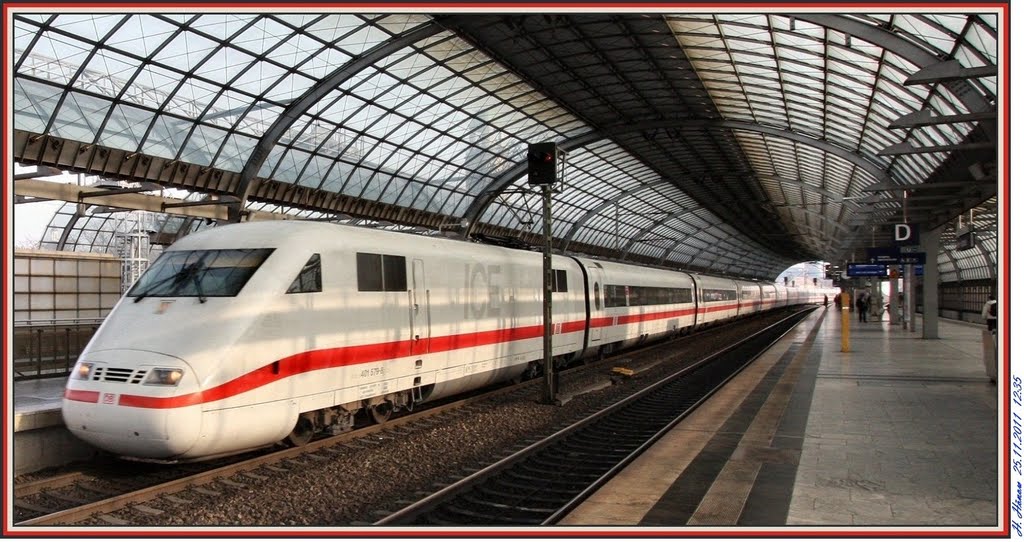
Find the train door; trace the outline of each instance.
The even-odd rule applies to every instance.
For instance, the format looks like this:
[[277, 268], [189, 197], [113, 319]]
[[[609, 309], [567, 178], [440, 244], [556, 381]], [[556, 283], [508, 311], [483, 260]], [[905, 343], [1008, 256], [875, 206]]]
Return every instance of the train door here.
[[421, 259], [412, 259], [412, 284], [410, 304], [410, 318], [413, 352], [422, 353], [429, 352], [430, 326], [430, 308], [429, 291], [426, 287], [424, 264]]
[[590, 325], [589, 338], [590, 344], [595, 345], [603, 344], [602, 338], [603, 338], [604, 321], [603, 317], [604, 313], [604, 283], [602, 270], [594, 266], [588, 266], [586, 276], [590, 283]]
[[603, 322], [604, 308], [604, 278], [603, 269], [600, 264], [594, 261], [582, 261], [578, 259], [577, 262], [583, 270], [583, 277], [587, 308], [587, 332], [584, 337], [585, 348], [602, 344], [602, 338], [604, 334]]
[[706, 322], [707, 318], [705, 305], [705, 301], [703, 295], [703, 287], [701, 277], [698, 275], [693, 275], [694, 286], [695, 318], [695, 326], [701, 326]]
[[[603, 291], [599, 282], [595, 277], [592, 286], [591, 322], [597, 322], [599, 314], [603, 313]], [[591, 324], [590, 339], [592, 343], [600, 343], [602, 338], [602, 333], [603, 327]]]

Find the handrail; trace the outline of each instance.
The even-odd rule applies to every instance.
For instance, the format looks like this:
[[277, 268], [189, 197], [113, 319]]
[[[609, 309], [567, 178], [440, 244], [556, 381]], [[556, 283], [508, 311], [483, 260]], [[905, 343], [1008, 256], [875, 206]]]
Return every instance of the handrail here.
[[27, 320], [15, 321], [13, 324], [14, 327], [40, 327], [70, 325], [100, 325], [106, 318], [100, 317], [101, 318], [61, 319], [47, 319]]

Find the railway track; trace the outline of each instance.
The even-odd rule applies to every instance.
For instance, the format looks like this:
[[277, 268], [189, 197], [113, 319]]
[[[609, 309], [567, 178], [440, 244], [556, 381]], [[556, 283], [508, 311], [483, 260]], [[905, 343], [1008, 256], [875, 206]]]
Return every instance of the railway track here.
[[[429, 409], [399, 417], [382, 424], [369, 426], [339, 435], [316, 440], [302, 447], [283, 449], [267, 453], [251, 453], [215, 461], [187, 464], [163, 465], [122, 461], [26, 483], [15, 487], [15, 519], [17, 526], [34, 526], [72, 524], [94, 517], [111, 524], [121, 524], [120, 519], [109, 514], [130, 506], [148, 508], [143, 504], [158, 498], [191, 490], [212, 491], [208, 486], [219, 484], [236, 487], [245, 486], [245, 479], [260, 480], [266, 476], [256, 472], [262, 469], [277, 472], [283, 472], [304, 464], [322, 461], [331, 455], [342, 453], [350, 447], [369, 445], [367, 441], [379, 435], [403, 431], [408, 427], [431, 423], [431, 419], [461, 408], [472, 408], [472, 404], [502, 394], [526, 393], [525, 388], [534, 383], [528, 382], [443, 404]], [[130, 472], [116, 472], [127, 468]]]
[[454, 484], [378, 521], [376, 525], [426, 525], [531, 526], [555, 524], [705, 400], [800, 321], [809, 311], [792, 316], [753, 337], [720, 350], [656, 383]]
[[[303, 447], [256, 453], [193, 464], [160, 465], [115, 461], [46, 479], [17, 484], [14, 489], [14, 517], [17, 526], [67, 525], [83, 522], [118, 525], [125, 523], [115, 512], [130, 509], [147, 514], [160, 514], [159, 504], [146, 504], [164, 496], [173, 502], [187, 501], [189, 491], [209, 495], [240, 488], [295, 469], [306, 468], [358, 447], [374, 447], [391, 438], [452, 421], [449, 415], [461, 416], [477, 407], [477, 403], [504, 396], [511, 400], [519, 395], [536, 394], [538, 379], [457, 400], [393, 419], [384, 424], [365, 427], [340, 435], [314, 441]], [[657, 363], [632, 364], [631, 360], [646, 351], [672, 345], [670, 341], [638, 348], [561, 373], [563, 378], [590, 371], [607, 375], [607, 370], [615, 366], [629, 366], [639, 373]], [[707, 334], [723, 331], [730, 326], [719, 326], [681, 339], [688, 341]]]

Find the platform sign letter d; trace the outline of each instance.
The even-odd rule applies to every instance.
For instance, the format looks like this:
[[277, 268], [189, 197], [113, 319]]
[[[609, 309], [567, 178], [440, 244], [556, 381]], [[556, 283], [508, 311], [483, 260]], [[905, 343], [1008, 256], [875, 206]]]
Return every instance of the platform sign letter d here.
[[910, 245], [914, 245], [918, 243], [916, 228], [910, 224], [896, 224], [894, 230], [894, 242], [897, 244]]

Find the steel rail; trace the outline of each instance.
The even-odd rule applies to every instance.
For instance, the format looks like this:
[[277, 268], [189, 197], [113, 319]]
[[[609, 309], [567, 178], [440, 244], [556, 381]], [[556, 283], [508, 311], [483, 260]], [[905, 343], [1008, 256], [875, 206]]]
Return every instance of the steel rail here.
[[[686, 367], [587, 417], [547, 437], [521, 449], [513, 454], [379, 520], [374, 524], [380, 526], [411, 525], [431, 524], [424, 517], [433, 511], [442, 508], [487, 481], [532, 458], [536, 457], [546, 449], [579, 433], [595, 423], [631, 406], [638, 401], [663, 388], [668, 384], [711, 364], [724, 355], [782, 326], [788, 326], [746, 361], [669, 422], [590, 483], [558, 507], [537, 525], [548, 525], [558, 521], [638, 456], [742, 370], [753, 360], [797, 325], [802, 318], [815, 309], [809, 309], [793, 315], [742, 340], [722, 348], [690, 364]], [[542, 506], [520, 508], [532, 512], [544, 510]], [[520, 511], [515, 505], [506, 505], [510, 512]], [[487, 525], [500, 525], [506, 523], [496, 522]]]

